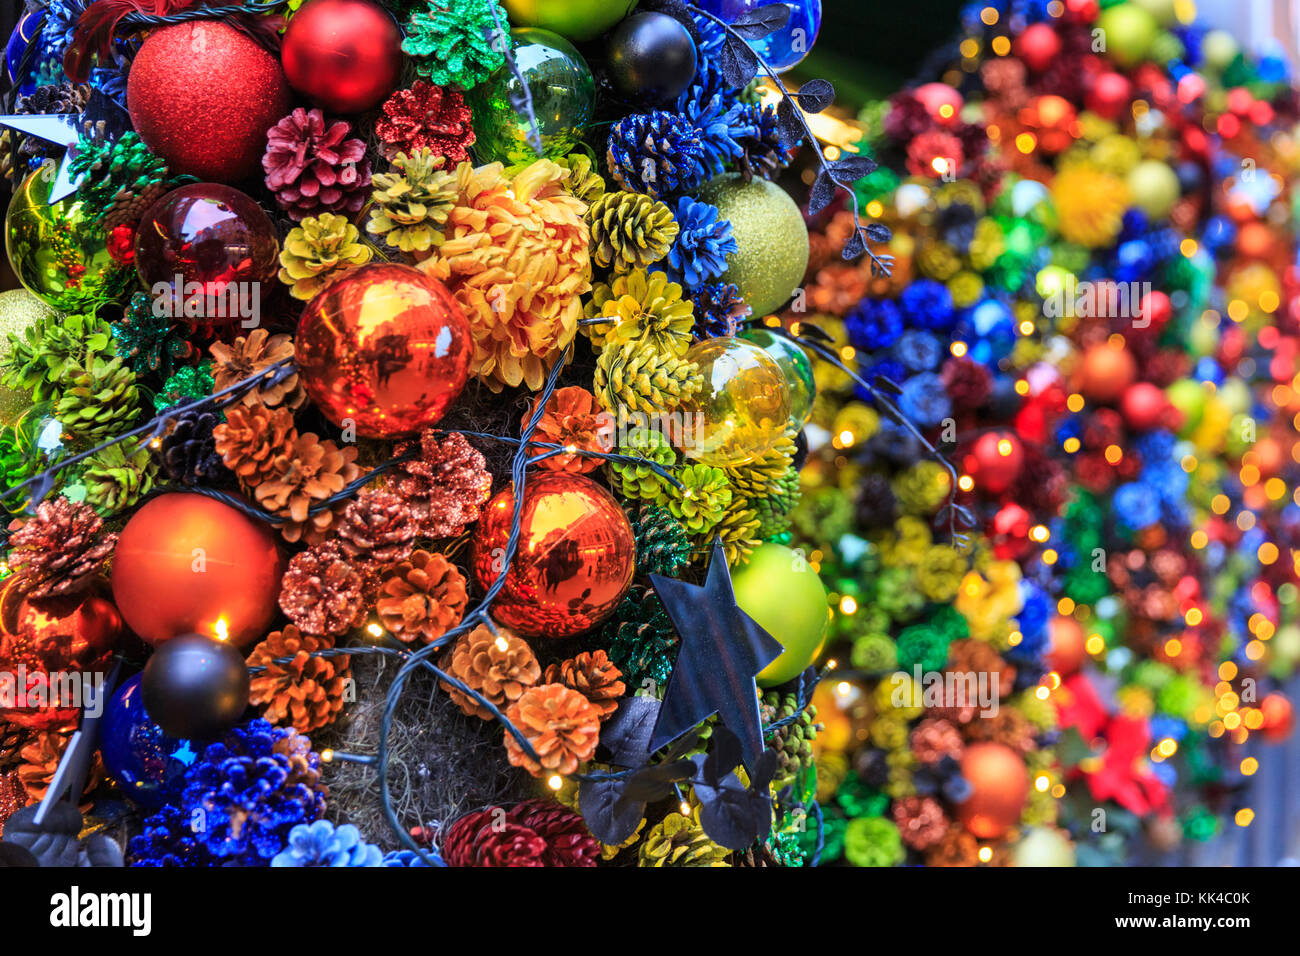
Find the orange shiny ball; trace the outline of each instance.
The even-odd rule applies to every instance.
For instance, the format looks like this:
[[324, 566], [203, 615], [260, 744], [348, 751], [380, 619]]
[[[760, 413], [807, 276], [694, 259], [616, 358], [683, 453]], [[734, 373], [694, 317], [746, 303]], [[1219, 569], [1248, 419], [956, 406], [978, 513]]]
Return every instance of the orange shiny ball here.
[[1118, 400], [1137, 377], [1137, 364], [1132, 354], [1124, 347], [1116, 347], [1107, 342], [1089, 348], [1084, 354], [1078, 372], [1079, 381], [1078, 388], [1089, 399], [1096, 402], [1109, 403]]
[[[492, 615], [499, 622], [527, 636], [560, 638], [582, 633], [611, 616], [631, 584], [635, 566], [635, 538], [625, 513], [611, 493], [587, 478], [567, 473], [530, 474], [525, 485], [518, 547], [502, 590], [492, 603]], [[480, 587], [489, 588], [502, 571], [515, 501], [513, 489], [508, 487], [489, 502], [479, 523], [474, 556], [474, 570]]]
[[113, 594], [124, 620], [144, 641], [155, 645], [187, 632], [227, 638], [241, 649], [264, 636], [277, 611], [277, 598], [285, 565], [272, 529], [217, 500], [199, 494], [171, 493], [150, 500], [133, 515], [120, 534], [114, 555], [111, 580]]
[[1006, 745], [990, 742], [977, 742], [966, 746], [961, 762], [961, 772], [972, 788], [971, 796], [958, 807], [958, 818], [970, 833], [980, 839], [991, 840], [1001, 838], [1019, 819], [1028, 798], [1030, 785], [1028, 772], [1022, 757]]
[[1051, 669], [1064, 677], [1072, 674], [1079, 669], [1086, 657], [1086, 638], [1082, 626], [1072, 617], [1058, 615], [1049, 622], [1049, 648], [1047, 660]]
[[1261, 733], [1266, 741], [1279, 744], [1290, 736], [1295, 726], [1294, 706], [1288, 697], [1281, 693], [1275, 692], [1266, 695], [1260, 703], [1260, 709], [1263, 719]]
[[353, 423], [358, 436], [387, 439], [415, 433], [438, 422], [463, 388], [468, 377], [472, 345], [468, 322], [460, 306], [443, 284], [406, 265], [376, 264], [359, 267], [329, 285], [307, 304], [298, 324], [294, 353], [308, 394], [326, 417], [343, 428]]

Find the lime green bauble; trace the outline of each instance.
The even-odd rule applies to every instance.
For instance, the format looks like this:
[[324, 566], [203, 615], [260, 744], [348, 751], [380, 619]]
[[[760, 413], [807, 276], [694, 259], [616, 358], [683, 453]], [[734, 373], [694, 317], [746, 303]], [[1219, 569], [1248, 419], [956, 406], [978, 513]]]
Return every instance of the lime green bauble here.
[[1234, 60], [1240, 51], [1240, 47], [1236, 39], [1229, 32], [1222, 30], [1211, 30], [1205, 34], [1202, 40], [1201, 48], [1203, 60], [1208, 67], [1220, 72], [1226, 69]]
[[1218, 347], [1221, 335], [1218, 323], [1198, 316], [1189, 326], [1188, 349], [1195, 357], [1213, 355]]
[[1159, 26], [1167, 28], [1175, 25], [1178, 21], [1177, 10], [1179, 0], [1129, 0], [1132, 4], [1145, 10], [1153, 16]]
[[790, 426], [797, 430], [802, 428], [811, 417], [816, 388], [812, 364], [804, 350], [789, 338], [759, 327], [750, 329], [742, 334], [742, 338], [757, 345], [776, 361], [785, 378], [790, 407]]
[[1062, 831], [1049, 827], [1030, 827], [1013, 847], [1012, 854], [1014, 865], [1018, 867], [1073, 867], [1076, 863], [1075, 849], [1068, 837]]
[[[566, 156], [579, 141], [593, 113], [595, 101], [595, 81], [585, 59], [567, 39], [547, 29], [517, 28], [511, 31], [514, 60], [530, 92], [545, 157]], [[475, 154], [482, 163], [499, 162], [509, 165], [531, 162], [539, 157], [529, 139], [532, 124], [514, 108], [512, 96], [522, 95], [523, 85], [513, 70], [503, 67], [468, 94], [476, 132]]]
[[107, 235], [75, 195], [51, 205], [48, 200], [55, 178], [57, 166], [47, 162], [23, 181], [10, 203], [5, 224], [6, 251], [14, 271], [25, 288], [46, 303], [63, 311], [76, 311], [100, 302], [116, 298], [134, 275], [134, 270], [114, 260], [107, 248]]
[[756, 344], [735, 337], [719, 337], [702, 340], [687, 351], [684, 359], [697, 365], [702, 379], [701, 388], [674, 413], [674, 420], [681, 423], [676, 433], [677, 442], [687, 458], [716, 467], [733, 467], [750, 463], [774, 447], [784, 434], [790, 419], [790, 402], [785, 376], [776, 360]]
[[[0, 292], [0, 364], [6, 362], [11, 352], [10, 335], [21, 336], [40, 319], [57, 315], [57, 311], [24, 289]], [[0, 386], [0, 426], [15, 424], [23, 413], [32, 405], [31, 396], [25, 392]]]
[[1123, 3], [1104, 10], [1095, 22], [1095, 29], [1101, 30], [1106, 44], [1106, 55], [1122, 66], [1133, 67], [1147, 58], [1159, 31], [1159, 26], [1154, 15], [1134, 3]]
[[701, 189], [700, 200], [718, 207], [721, 219], [730, 221], [739, 250], [727, 256], [728, 269], [721, 281], [735, 283], [756, 316], [771, 314], [789, 300], [802, 280], [807, 266], [809, 251], [807, 230], [798, 206], [786, 192], [770, 181], [757, 178], [748, 183], [738, 174], [728, 174], [715, 179]]
[[1178, 431], [1179, 435], [1184, 437], [1192, 432], [1200, 423], [1204, 415], [1208, 394], [1202, 383], [1189, 379], [1180, 379], [1169, 386], [1166, 390], [1166, 395], [1170, 402], [1183, 416], [1183, 422]]
[[1180, 196], [1181, 189], [1176, 172], [1165, 162], [1158, 160], [1145, 160], [1134, 167], [1127, 176], [1127, 183], [1134, 201], [1151, 219], [1158, 220], [1167, 216]]
[[541, 27], [578, 42], [590, 40], [603, 34], [629, 14], [636, 5], [637, 0], [501, 0], [512, 24], [530, 27]]
[[1254, 399], [1249, 385], [1243, 379], [1233, 377], [1226, 380], [1219, 386], [1217, 394], [1221, 402], [1234, 414], [1246, 415], [1250, 412]]
[[765, 687], [776, 686], [794, 678], [812, 663], [825, 634], [829, 619], [827, 593], [817, 573], [800, 554], [782, 545], [767, 542], [753, 551], [747, 563], [731, 571], [737, 605], [783, 646], [786, 650], [759, 674], [758, 684]]

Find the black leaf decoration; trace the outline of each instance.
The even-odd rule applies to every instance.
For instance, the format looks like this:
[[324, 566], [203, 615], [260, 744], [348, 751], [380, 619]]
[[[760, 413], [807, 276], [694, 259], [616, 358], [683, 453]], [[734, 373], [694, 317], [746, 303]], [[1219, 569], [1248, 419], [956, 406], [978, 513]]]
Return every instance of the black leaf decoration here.
[[760, 40], [785, 26], [789, 21], [791, 14], [791, 8], [785, 3], [770, 3], [745, 14], [731, 22], [731, 28], [747, 40]]
[[818, 173], [810, 193], [808, 203], [808, 213], [815, 216], [828, 206], [834, 200], [838, 187], [834, 180], [824, 170]]
[[701, 802], [700, 823], [711, 840], [728, 849], [739, 850], [749, 845], [770, 828], [772, 813], [769, 785], [775, 773], [778, 758], [773, 750], [765, 750], [752, 769], [750, 787], [746, 788], [734, 770], [739, 765], [740, 741], [725, 728], [717, 728], [713, 736], [714, 747], [709, 755], [694, 758], [700, 772], [693, 783], [695, 796]]
[[866, 223], [865, 228], [870, 239], [875, 242], [882, 243], [888, 242], [892, 237], [892, 231], [886, 226], [878, 222], [872, 222]]
[[609, 753], [610, 762], [620, 767], [641, 767], [648, 763], [650, 758], [649, 746], [653, 730], [661, 705], [659, 701], [650, 697], [634, 696], [621, 699], [617, 711], [606, 721], [601, 730], [600, 746]]
[[587, 828], [602, 843], [617, 846], [634, 833], [644, 816], [646, 806], [644, 802], [629, 799], [624, 792], [624, 781], [617, 780], [582, 781], [579, 790], [578, 807]]
[[861, 230], [855, 230], [846, 242], [842, 252], [842, 258], [846, 260], [852, 260], [863, 254], [866, 250], [865, 243], [863, 239]]
[[814, 322], [799, 322], [799, 336], [816, 340], [824, 343], [833, 345], [836, 342], [833, 336]]
[[72, 804], [61, 801], [51, 806], [40, 824], [35, 821], [41, 804], [33, 804], [18, 810], [5, 823], [5, 842], [25, 848], [35, 857], [40, 866], [72, 867], [77, 865], [79, 852], [78, 836], [83, 823], [81, 814]]
[[806, 136], [802, 117], [796, 105], [788, 98], [782, 98], [779, 102], [777, 108], [777, 121], [783, 136], [790, 141], [794, 142], [802, 140]]
[[743, 40], [729, 32], [719, 53], [719, 67], [727, 84], [738, 89], [747, 86], [757, 75], [759, 68], [759, 62], [755, 53]]
[[850, 155], [842, 158], [830, 164], [830, 168], [834, 171], [837, 177], [847, 181], [854, 182], [870, 174], [878, 168], [878, 163], [869, 156], [861, 155]]
[[835, 95], [834, 87], [830, 82], [823, 79], [814, 79], [807, 82], [794, 94], [803, 110], [808, 113], [819, 113], [828, 108], [833, 103]]
[[880, 391], [895, 395], [901, 395], [902, 391], [900, 386], [884, 375], [875, 375], [872, 382], [874, 388]]
[[0, 868], [38, 867], [39, 863], [35, 856], [26, 848], [15, 843], [0, 842]]
[[624, 779], [624, 793], [626, 798], [647, 803], [664, 798], [673, 793], [674, 785], [689, 781], [694, 771], [694, 764], [689, 760], [681, 760], [642, 768]]
[[89, 867], [124, 867], [124, 860], [121, 848], [116, 840], [103, 833], [92, 835], [81, 842], [78, 860], [78, 866]]

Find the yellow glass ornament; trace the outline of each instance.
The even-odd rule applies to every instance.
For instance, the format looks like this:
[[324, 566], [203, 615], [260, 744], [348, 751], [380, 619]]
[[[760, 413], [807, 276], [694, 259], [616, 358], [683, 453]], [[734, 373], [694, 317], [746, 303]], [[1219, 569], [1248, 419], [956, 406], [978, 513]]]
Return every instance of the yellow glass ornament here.
[[796, 430], [801, 429], [811, 418], [816, 386], [812, 364], [802, 347], [791, 339], [764, 328], [754, 328], [744, 332], [742, 337], [762, 348], [776, 361], [785, 377], [790, 400], [790, 426]]
[[126, 289], [134, 270], [113, 258], [107, 247], [107, 234], [75, 195], [51, 205], [48, 201], [58, 168], [50, 161], [26, 176], [10, 203], [5, 222], [5, 246], [11, 264], [20, 281], [29, 292], [55, 308], [71, 312], [115, 298]]
[[[56, 315], [56, 311], [24, 289], [16, 289], [0, 292], [0, 364], [6, 362], [12, 350], [9, 335], [21, 337], [29, 327], [44, 317]], [[24, 411], [31, 407], [31, 396], [23, 391], [0, 386], [0, 426], [15, 424]]]
[[785, 376], [775, 359], [757, 345], [734, 337], [721, 337], [701, 341], [687, 351], [685, 358], [699, 367], [703, 380], [702, 388], [674, 414], [673, 431], [677, 443], [687, 458], [716, 467], [740, 466], [754, 461], [774, 446], [782, 436], [790, 418], [790, 400]]

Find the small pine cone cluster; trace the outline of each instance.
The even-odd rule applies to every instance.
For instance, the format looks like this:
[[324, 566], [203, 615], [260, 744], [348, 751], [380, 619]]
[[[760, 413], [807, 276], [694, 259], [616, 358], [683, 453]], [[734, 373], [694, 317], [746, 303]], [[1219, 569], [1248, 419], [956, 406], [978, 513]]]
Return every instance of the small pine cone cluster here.
[[250, 489], [273, 474], [276, 458], [290, 450], [297, 436], [292, 412], [287, 407], [269, 408], [261, 405], [245, 406], [235, 405], [226, 410], [226, 421], [216, 426], [213, 431], [215, 449], [228, 469], [232, 471], [243, 486]]
[[282, 580], [279, 603], [286, 616], [303, 632], [314, 635], [339, 635], [360, 624], [365, 614], [365, 579], [361, 571], [345, 554], [337, 542], [331, 541], [313, 546], [293, 557]]
[[344, 506], [320, 507], [362, 473], [355, 461], [358, 451], [353, 445], [341, 448], [331, 439], [321, 439], [312, 432], [298, 435], [272, 462], [272, 472], [253, 488], [253, 494], [260, 505], [286, 519], [281, 528], [282, 537], [291, 542], [302, 540], [310, 544], [320, 543]]
[[591, 258], [595, 264], [621, 273], [648, 266], [664, 258], [677, 237], [680, 228], [668, 206], [648, 196], [627, 192], [614, 192], [605, 194], [590, 207], [587, 215], [591, 238]]
[[404, 643], [422, 642], [429, 643], [440, 637], [462, 620], [468, 601], [467, 583], [464, 577], [444, 555], [417, 549], [405, 560], [385, 570], [380, 582], [376, 610], [381, 625]]
[[[282, 333], [272, 335], [264, 328], [257, 328], [247, 336], [238, 336], [232, 343], [216, 342], [209, 348], [213, 358], [214, 391], [219, 391], [294, 356], [294, 345], [290, 335]], [[259, 385], [243, 395], [239, 402], [247, 406], [264, 405], [269, 407], [282, 406], [296, 410], [306, 401], [306, 393], [298, 374], [294, 372], [274, 384]]]
[[580, 815], [548, 801], [533, 800], [506, 809], [491, 807], [468, 814], [454, 821], [442, 834], [441, 856], [449, 866], [502, 867], [594, 867], [600, 855], [600, 845], [587, 831]]
[[402, 464], [396, 477], [390, 480], [389, 487], [404, 499], [419, 522], [420, 535], [434, 539], [456, 536], [478, 520], [480, 507], [489, 497], [492, 480], [483, 455], [458, 432], [447, 435], [440, 441], [431, 428], [423, 433], [418, 444], [411, 442], [399, 444], [394, 451], [398, 457], [416, 451], [416, 458]]
[[87, 587], [97, 577], [116, 544], [117, 537], [115, 533], [102, 534], [102, 520], [90, 506], [61, 497], [39, 503], [35, 516], [27, 521], [16, 521], [10, 524], [9, 565], [22, 576], [21, 589], [29, 595], [38, 598], [74, 593]]
[[609, 659], [604, 650], [581, 653], [571, 659], [548, 666], [544, 678], [545, 684], [561, 684], [583, 695], [603, 720], [613, 714], [626, 689], [620, 671]]
[[418, 532], [417, 522], [403, 499], [398, 495], [382, 489], [365, 489], [345, 506], [335, 526], [343, 550], [351, 557], [385, 564], [403, 560], [411, 553], [414, 540]]
[[[541, 669], [531, 648], [524, 640], [505, 628], [499, 628], [495, 635], [482, 624], [461, 636], [444, 658], [442, 669], [500, 709], [515, 702], [541, 679]], [[465, 714], [487, 720], [492, 719], [492, 713], [476, 699], [444, 681], [442, 687]]]
[[[20, 754], [21, 763], [17, 771], [18, 779], [30, 800], [36, 802], [43, 800], [54, 778], [65, 750], [70, 742], [74, 727], [68, 727], [40, 731], [33, 735], [21, 749]], [[83, 790], [83, 794], [92, 792], [104, 779], [104, 769], [100, 755], [96, 751]]]
[[600, 725], [600, 711], [580, 693], [560, 684], [544, 684], [526, 690], [506, 712], [507, 718], [527, 739], [538, 759], [531, 758], [507, 730], [504, 735], [509, 762], [513, 765], [523, 767], [535, 776], [557, 773], [564, 775], [575, 773], [580, 765], [591, 758], [599, 741]]
[[249, 667], [265, 667], [264, 671], [254, 675], [251, 681], [250, 700], [254, 705], [265, 706], [263, 716], [272, 723], [292, 727], [300, 733], [307, 733], [329, 724], [342, 709], [350, 664], [349, 656], [314, 656], [315, 652], [334, 646], [327, 638], [302, 633], [296, 626], [288, 625], [282, 630], [273, 632], [255, 646], [248, 658]]
[[359, 211], [368, 197], [371, 173], [364, 140], [350, 136], [352, 127], [345, 121], [327, 122], [320, 109], [306, 110], [299, 107], [268, 131], [267, 150], [262, 159], [266, 185], [275, 195], [277, 202], [295, 222], [326, 211], [350, 215]]
[[221, 422], [216, 412], [197, 410], [176, 417], [168, 434], [161, 439], [157, 455], [162, 471], [173, 480], [189, 486], [211, 481], [224, 471], [222, 456], [217, 452], [214, 432]]

